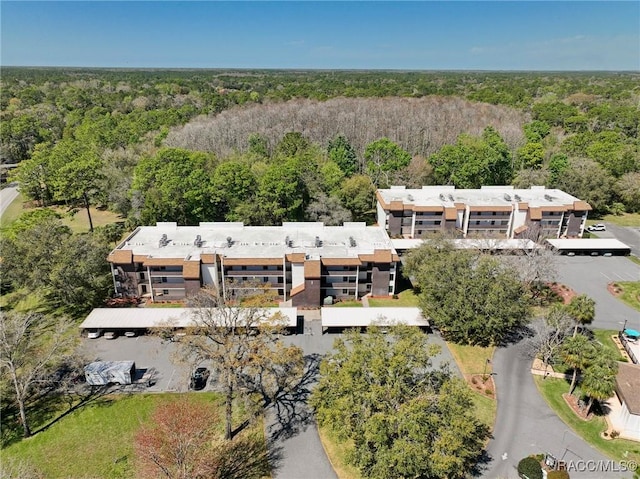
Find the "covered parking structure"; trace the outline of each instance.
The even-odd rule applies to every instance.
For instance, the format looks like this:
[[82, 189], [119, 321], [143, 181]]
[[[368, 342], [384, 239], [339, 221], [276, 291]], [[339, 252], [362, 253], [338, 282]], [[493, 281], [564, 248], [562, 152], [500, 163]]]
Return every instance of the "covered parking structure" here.
[[[159, 330], [170, 328], [177, 330], [182, 330], [197, 327], [199, 323], [195, 314], [198, 308], [95, 308], [79, 326], [82, 332], [93, 331], [111, 331], [120, 332], [133, 331], [137, 332]], [[255, 312], [256, 316], [265, 320], [270, 319], [279, 314], [282, 319], [283, 326], [288, 329], [296, 328], [298, 324], [297, 307], [282, 307], [280, 308], [260, 308], [256, 309], [242, 308], [230, 308], [231, 312], [227, 317], [237, 318], [237, 326], [242, 326], [243, 316]], [[226, 326], [224, 317], [221, 313], [219, 319], [220, 326]], [[251, 321], [250, 327], [257, 327], [257, 322]]]
[[630, 247], [624, 243], [614, 238], [597, 238], [579, 239], [548, 239], [546, 240], [552, 249], [561, 254], [570, 256], [579, 255], [589, 255], [593, 256], [604, 255], [608, 256], [615, 255], [629, 255], [631, 251]]
[[398, 324], [402, 324], [419, 327], [425, 329], [429, 328], [429, 321], [423, 317], [419, 308], [415, 307], [391, 307], [347, 308], [323, 307], [321, 311], [322, 332], [351, 328], [365, 328], [371, 326], [392, 326]]
[[[489, 238], [471, 238], [459, 239], [450, 239], [455, 249], [461, 249], [478, 250], [490, 253], [501, 254], [517, 254], [523, 251], [531, 251], [541, 249], [542, 247], [530, 239], [511, 239]], [[409, 239], [402, 238], [400, 239], [391, 239], [393, 246], [400, 255], [409, 250], [416, 248], [430, 241], [428, 238], [422, 239]]]

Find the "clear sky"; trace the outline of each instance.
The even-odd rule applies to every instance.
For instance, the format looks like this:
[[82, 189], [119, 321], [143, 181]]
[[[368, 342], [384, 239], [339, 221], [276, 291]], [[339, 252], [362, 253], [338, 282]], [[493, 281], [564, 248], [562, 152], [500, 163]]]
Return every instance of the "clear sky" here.
[[0, 4], [1, 26], [1, 65], [114, 67], [376, 69], [450, 70], [455, 69], [506, 70], [640, 70], [640, 1], [568, 2], [541, 1], [533, 2], [220, 2], [88, 2], [16, 2], [3, 0]]

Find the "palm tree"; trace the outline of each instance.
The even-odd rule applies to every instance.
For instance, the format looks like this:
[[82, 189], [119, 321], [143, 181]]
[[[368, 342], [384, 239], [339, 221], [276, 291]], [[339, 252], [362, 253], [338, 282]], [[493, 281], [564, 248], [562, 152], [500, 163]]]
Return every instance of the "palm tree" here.
[[587, 368], [593, 361], [596, 354], [596, 349], [591, 341], [586, 337], [582, 335], [578, 335], [570, 338], [565, 342], [561, 350], [561, 357], [566, 364], [573, 369], [573, 374], [570, 386], [569, 394], [573, 394], [576, 386], [578, 373], [582, 370]]
[[572, 317], [575, 322], [575, 326], [573, 336], [575, 337], [577, 334], [579, 326], [589, 324], [595, 319], [595, 301], [586, 295], [582, 294], [573, 298], [570, 303], [566, 306], [568, 314]]
[[618, 364], [610, 358], [605, 355], [598, 355], [594, 363], [585, 369], [582, 381], [582, 390], [589, 398], [589, 402], [587, 408], [587, 414], [588, 414], [595, 400], [600, 401], [606, 400], [614, 394]]

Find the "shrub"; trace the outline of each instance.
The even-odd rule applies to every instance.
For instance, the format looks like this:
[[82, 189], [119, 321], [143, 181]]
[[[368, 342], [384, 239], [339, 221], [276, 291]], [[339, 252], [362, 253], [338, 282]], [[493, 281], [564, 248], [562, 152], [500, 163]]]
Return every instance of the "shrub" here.
[[490, 389], [486, 389], [485, 392], [486, 395], [491, 396], [493, 395], [493, 391]]
[[613, 430], [612, 432], [611, 430], [610, 437], [613, 439], [617, 438], [620, 434], [620, 432], [615, 430]]
[[547, 479], [570, 479], [570, 476], [568, 472], [563, 470], [552, 470], [554, 471], [549, 471], [547, 474]]
[[536, 479], [542, 479], [543, 477], [542, 469], [539, 461], [533, 457], [526, 457], [521, 460], [518, 464], [517, 470], [521, 478]]

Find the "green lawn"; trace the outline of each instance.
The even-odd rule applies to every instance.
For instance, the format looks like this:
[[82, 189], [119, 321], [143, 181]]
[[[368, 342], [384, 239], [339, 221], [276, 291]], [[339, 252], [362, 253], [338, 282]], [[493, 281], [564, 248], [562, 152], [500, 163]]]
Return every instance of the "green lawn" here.
[[363, 477], [358, 469], [352, 465], [347, 463], [347, 454], [352, 449], [353, 445], [350, 441], [344, 442], [339, 441], [337, 437], [329, 427], [318, 426], [318, 430], [321, 442], [325, 451], [334, 470], [339, 479], [361, 479]]
[[25, 200], [21, 194], [19, 194], [14, 200], [7, 208], [0, 218], [0, 226], [5, 227], [9, 225], [19, 217], [25, 210], [23, 205]]
[[[82, 407], [63, 418], [48, 429], [30, 438], [11, 445], [2, 451], [2, 463], [9, 458], [27, 461], [42, 472], [44, 478], [100, 478], [104, 479], [133, 477], [133, 437], [140, 424], [148, 419], [155, 406], [161, 402], [180, 396], [176, 394], [133, 394], [107, 396], [100, 398], [89, 404]], [[195, 401], [213, 401], [217, 396], [213, 393], [199, 393], [188, 396]]]
[[631, 307], [639, 311], [640, 311], [640, 281], [622, 281], [614, 283], [614, 285], [620, 287], [622, 290], [621, 294], [617, 297]]
[[621, 439], [606, 440], [599, 435], [606, 429], [606, 420], [602, 417], [594, 417], [587, 422], [577, 417], [563, 399], [562, 394], [568, 392], [568, 384], [565, 380], [549, 378], [545, 379], [539, 376], [534, 376], [534, 380], [539, 391], [556, 414], [582, 438], [608, 456], [619, 461], [624, 460], [640, 461], [640, 443]]
[[412, 289], [407, 289], [397, 294], [397, 299], [391, 298], [372, 298], [368, 299], [370, 307], [418, 307], [418, 298], [415, 294]]
[[611, 338], [612, 335], [617, 335], [618, 331], [612, 330], [594, 329], [593, 332], [596, 338], [606, 349], [610, 350], [614, 358], [618, 361], [626, 361], [626, 358], [620, 354], [619, 350], [615, 342]]
[[341, 301], [337, 302], [332, 305], [334, 307], [363, 307], [362, 302], [360, 301], [351, 300], [349, 301]]
[[495, 346], [486, 347], [463, 345], [456, 344], [451, 342], [446, 343], [463, 375], [481, 374], [485, 372], [488, 374], [492, 372], [492, 365], [486, 361], [492, 359], [495, 350]]
[[494, 400], [479, 393], [474, 391], [472, 394], [472, 398], [474, 403], [476, 412], [475, 416], [484, 424], [488, 426], [492, 431], [495, 422], [497, 411], [497, 402]]
[[640, 226], [640, 213], [625, 213], [621, 215], [615, 215], [609, 214], [602, 217], [601, 219], [597, 220], [588, 221], [588, 224], [598, 223], [604, 221], [610, 222], [619, 226]]

